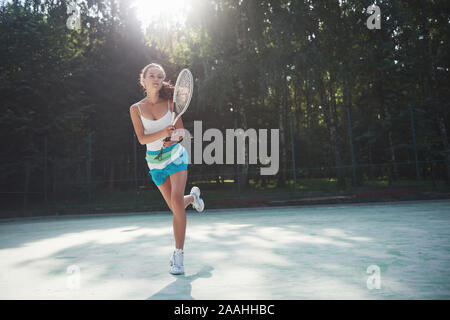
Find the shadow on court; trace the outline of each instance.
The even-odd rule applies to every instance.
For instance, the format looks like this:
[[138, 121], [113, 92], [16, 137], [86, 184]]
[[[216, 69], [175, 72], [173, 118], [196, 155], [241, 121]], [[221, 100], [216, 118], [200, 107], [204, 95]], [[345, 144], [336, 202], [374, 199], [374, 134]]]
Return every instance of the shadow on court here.
[[183, 275], [177, 276], [173, 276], [177, 279], [147, 299], [148, 300], [171, 300], [175, 299], [180, 300], [194, 300], [191, 294], [192, 290], [192, 282], [200, 278], [209, 278], [212, 276], [212, 272], [213, 268], [210, 266], [204, 266], [200, 271], [195, 274], [190, 276]]
[[[173, 299], [446, 299], [450, 296], [450, 254], [448, 247], [450, 236], [450, 201], [429, 201], [423, 202], [376, 205], [347, 205], [210, 211], [203, 215], [189, 214], [185, 253], [185, 267], [188, 275], [174, 276], [169, 274], [169, 258], [174, 246], [172, 222], [170, 215], [110, 217], [19, 222], [0, 224], [0, 275], [0, 299], [146, 299], [150, 300]], [[380, 269], [381, 285], [380, 290], [370, 290], [367, 286], [369, 265]], [[80, 272], [80, 285], [78, 290], [69, 289], [66, 282], [78, 279], [67, 270], [74, 265]]]

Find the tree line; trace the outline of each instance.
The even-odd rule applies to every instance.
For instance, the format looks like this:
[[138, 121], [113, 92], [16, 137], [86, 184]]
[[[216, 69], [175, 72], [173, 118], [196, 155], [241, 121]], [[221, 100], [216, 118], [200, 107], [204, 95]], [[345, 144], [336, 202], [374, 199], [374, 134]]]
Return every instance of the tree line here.
[[[193, 120], [203, 120], [203, 128], [280, 128], [280, 170], [275, 179], [281, 188], [291, 176], [289, 171], [295, 161], [296, 168], [333, 167], [326, 176], [336, 178], [340, 189], [346, 189], [346, 166], [359, 163], [358, 175], [373, 179], [386, 174], [390, 180], [415, 177], [416, 172], [399, 164], [420, 161], [421, 176], [431, 174], [450, 183], [449, 106], [449, 4], [445, 1], [377, 1], [381, 15], [381, 29], [367, 28], [368, 8], [373, 1], [193, 0], [184, 23], [165, 24], [164, 17], [154, 20], [143, 30], [131, 2], [124, 0], [76, 1], [81, 13], [81, 30], [71, 30], [66, 26], [68, 0], [2, 1], [0, 9], [0, 84], [2, 152], [0, 178], [3, 191], [22, 190], [27, 173], [25, 166], [31, 169], [30, 184], [41, 188], [45, 167], [49, 178], [48, 189], [55, 191], [57, 181], [85, 178], [86, 163], [93, 159], [92, 175], [113, 189], [117, 181], [133, 177], [134, 134], [129, 114], [129, 106], [144, 96], [138, 82], [139, 71], [149, 62], [159, 62], [173, 82], [182, 67], [189, 67], [195, 77], [195, 91], [191, 108], [184, 118], [185, 127], [192, 130]], [[214, 172], [219, 176], [222, 168], [218, 166], [193, 165], [189, 171], [195, 174]], [[148, 176], [143, 147], [138, 145], [138, 170], [141, 177]], [[248, 184], [253, 169], [248, 163], [239, 167], [243, 183]], [[299, 172], [298, 178], [314, 177], [314, 171]], [[376, 167], [382, 163], [388, 163], [388, 167]], [[292, 161], [292, 144], [296, 155]], [[91, 141], [91, 155], [87, 151]]]

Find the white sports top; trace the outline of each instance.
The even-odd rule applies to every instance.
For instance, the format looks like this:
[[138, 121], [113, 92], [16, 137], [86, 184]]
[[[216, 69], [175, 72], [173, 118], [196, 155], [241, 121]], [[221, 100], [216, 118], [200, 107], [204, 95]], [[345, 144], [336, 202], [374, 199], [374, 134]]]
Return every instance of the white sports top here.
[[[152, 120], [144, 118], [141, 111], [139, 107], [140, 103], [137, 103], [143, 126], [144, 126], [144, 134], [149, 134], [154, 133], [163, 129], [170, 125], [172, 120], [169, 101], [168, 102], [168, 112], [161, 118], [156, 120]], [[163, 137], [150, 143], [146, 144], [148, 150], [155, 151], [159, 151], [163, 146]]]

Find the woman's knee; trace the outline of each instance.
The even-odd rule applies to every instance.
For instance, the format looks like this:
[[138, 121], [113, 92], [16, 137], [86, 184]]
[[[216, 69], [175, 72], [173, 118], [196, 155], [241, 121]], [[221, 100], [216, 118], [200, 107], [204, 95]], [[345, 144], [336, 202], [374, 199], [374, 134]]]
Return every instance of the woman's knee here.
[[171, 203], [172, 207], [178, 208], [183, 207], [184, 209], [184, 197], [182, 193], [172, 192], [171, 197]]

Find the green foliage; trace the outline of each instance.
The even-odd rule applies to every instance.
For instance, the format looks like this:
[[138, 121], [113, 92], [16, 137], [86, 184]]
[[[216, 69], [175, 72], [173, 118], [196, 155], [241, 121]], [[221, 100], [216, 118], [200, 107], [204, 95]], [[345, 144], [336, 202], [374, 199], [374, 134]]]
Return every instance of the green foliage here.
[[[448, 5], [446, 1], [422, 2], [388, 1], [380, 4], [382, 22], [380, 30], [370, 30], [365, 26], [368, 15], [365, 10], [374, 1], [348, 1], [193, 0], [184, 24], [169, 24], [164, 19], [152, 21], [143, 33], [131, 1], [78, 1], [82, 23], [82, 30], [68, 30], [67, 25], [66, 0], [52, 1], [8, 1], [0, 8], [0, 129], [3, 144], [0, 177], [5, 188], [23, 188], [23, 178], [17, 179], [27, 162], [33, 162], [33, 171], [42, 174], [44, 160], [48, 160], [54, 181], [66, 170], [75, 178], [87, 166], [88, 133], [93, 132], [93, 175], [100, 180], [130, 178], [133, 131], [129, 115], [129, 106], [143, 97], [138, 81], [139, 71], [147, 64], [154, 61], [163, 65], [173, 83], [182, 68], [189, 67], [195, 76], [195, 91], [191, 109], [184, 118], [185, 126], [191, 129], [193, 120], [203, 120], [203, 128], [233, 128], [235, 119], [239, 126], [249, 128], [280, 128], [289, 143], [289, 116], [293, 117], [297, 167], [336, 166], [351, 163], [350, 142], [354, 143], [356, 161], [375, 163], [391, 161], [393, 152], [398, 162], [414, 160], [409, 105], [413, 106], [419, 159], [431, 156], [436, 160], [450, 160], [450, 152], [440, 122], [449, 132], [449, 42]], [[194, 174], [209, 171], [207, 166], [192, 166]], [[280, 146], [290, 160], [291, 146], [286, 143]], [[44, 159], [44, 137], [48, 138], [48, 158]], [[147, 171], [142, 158], [139, 163], [139, 171]], [[351, 110], [352, 124], [347, 121], [347, 109]], [[348, 127], [352, 127], [353, 141], [349, 140]], [[31, 182], [40, 186], [40, 177]], [[289, 164], [283, 163], [283, 173]]]

